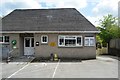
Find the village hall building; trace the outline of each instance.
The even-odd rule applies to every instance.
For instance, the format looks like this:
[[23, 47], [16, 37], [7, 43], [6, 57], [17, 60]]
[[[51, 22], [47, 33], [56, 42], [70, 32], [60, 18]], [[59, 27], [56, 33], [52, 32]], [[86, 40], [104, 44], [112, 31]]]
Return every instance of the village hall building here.
[[17, 9], [13, 11], [9, 14], [2, 18], [2, 35], [0, 35], [0, 44], [3, 44], [9, 51], [14, 50], [11, 54], [13, 57], [28, 56], [34, 56], [37, 58], [46, 58], [50, 57], [51, 54], [57, 54], [59, 58], [72, 58], [89, 59], [96, 58], [96, 34], [99, 33], [99, 32], [93, 24], [89, 21], [78, 11], [74, 8], [56, 8], [54, 9]]

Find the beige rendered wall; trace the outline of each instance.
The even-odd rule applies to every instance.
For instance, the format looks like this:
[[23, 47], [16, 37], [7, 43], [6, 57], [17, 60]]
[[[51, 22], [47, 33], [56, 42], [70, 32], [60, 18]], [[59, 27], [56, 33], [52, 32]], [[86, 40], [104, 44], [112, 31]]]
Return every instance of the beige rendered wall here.
[[[90, 46], [86, 47], [84, 45], [84, 36], [94, 36], [95, 38], [95, 34], [36, 34], [34, 35], [35, 41], [36, 42], [34, 43], [39, 42], [39, 46], [37, 46], [35, 45], [35, 56], [38, 57], [50, 57], [51, 52], [52, 53], [54, 53], [58, 54], [59, 57], [62, 58], [60, 57], [72, 58], [76, 58], [87, 59], [96, 58], [96, 46], [92, 47], [94, 46], [88, 47]], [[82, 35], [83, 37], [82, 36], [83, 40], [83, 46], [81, 47], [58, 47], [58, 35]], [[48, 44], [41, 44], [41, 35], [48, 35]], [[55, 42], [56, 46], [53, 47], [51, 46], [50, 45], [51, 42]]]
[[[90, 46], [86, 47], [84, 45], [84, 36], [94, 36], [95, 38], [95, 34], [79, 34], [75, 33], [77, 34], [34, 34], [34, 44], [37, 42], [39, 42], [39, 46], [36, 46], [35, 44], [35, 56], [38, 57], [50, 57], [51, 52], [52, 53], [54, 53], [58, 54], [59, 57], [62, 58], [60, 57], [71, 58], [78, 58], [85, 59], [96, 58], [96, 46], [92, 47], [88, 47]], [[59, 47], [58, 44], [58, 35], [82, 35], [83, 41], [83, 46], [81, 47]], [[12, 47], [12, 43], [11, 45], [12, 40], [17, 40], [17, 44], [16, 45], [17, 49], [11, 54], [15, 57], [17, 57], [23, 55], [23, 50], [24, 52], [23, 45], [23, 39], [25, 38], [21, 37], [19, 36], [21, 35], [14, 33], [16, 34], [13, 33], [9, 34], [2, 34], [4, 35], [8, 35], [10, 37], [10, 41], [9, 46], [10, 44], [10, 50], [14, 49]], [[48, 44], [41, 44], [41, 35], [48, 35]], [[51, 46], [50, 45], [51, 42], [55, 42], [56, 46], [53, 47]]]

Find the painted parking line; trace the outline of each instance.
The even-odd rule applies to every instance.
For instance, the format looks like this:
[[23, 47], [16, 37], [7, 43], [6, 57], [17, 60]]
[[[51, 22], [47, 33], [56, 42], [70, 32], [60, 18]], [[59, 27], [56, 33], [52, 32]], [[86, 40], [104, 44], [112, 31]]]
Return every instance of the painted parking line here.
[[18, 73], [19, 72], [24, 69], [28, 66], [29, 66], [31, 62], [33, 59], [29, 62], [26, 63], [28, 64], [24, 66], [20, 69], [9, 76], [4, 80], [7, 80]]
[[[17, 71], [13, 73], [13, 74], [8, 77], [8, 79], [15, 75], [19, 72], [27, 67], [30, 63], [29, 63]], [[5, 80], [7, 80], [6, 78]]]
[[53, 73], [52, 78], [53, 79], [56, 73], [56, 71], [60, 62], [60, 58], [57, 64]]

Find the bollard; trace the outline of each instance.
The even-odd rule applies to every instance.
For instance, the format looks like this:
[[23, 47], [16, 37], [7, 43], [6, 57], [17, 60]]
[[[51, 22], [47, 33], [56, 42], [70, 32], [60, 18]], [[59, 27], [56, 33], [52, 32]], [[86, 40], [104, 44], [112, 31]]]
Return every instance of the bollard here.
[[58, 55], [56, 54], [54, 54], [54, 61], [58, 61]]

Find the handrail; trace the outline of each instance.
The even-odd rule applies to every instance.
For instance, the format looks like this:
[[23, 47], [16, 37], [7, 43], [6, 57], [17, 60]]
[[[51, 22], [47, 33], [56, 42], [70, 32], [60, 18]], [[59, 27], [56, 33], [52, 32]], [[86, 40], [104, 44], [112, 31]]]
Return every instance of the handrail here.
[[9, 53], [9, 54], [13, 52], [15, 50], [13, 49], [7, 53]]
[[11, 56], [12, 58], [11, 53], [17, 49], [16, 47], [16, 49], [12, 49], [12, 50], [8, 52], [7, 59], [6, 63], [7, 61], [7, 63], [10, 62]]
[[16, 49], [12, 49], [12, 50], [7, 53], [10, 54], [17, 49], [16, 47]]

